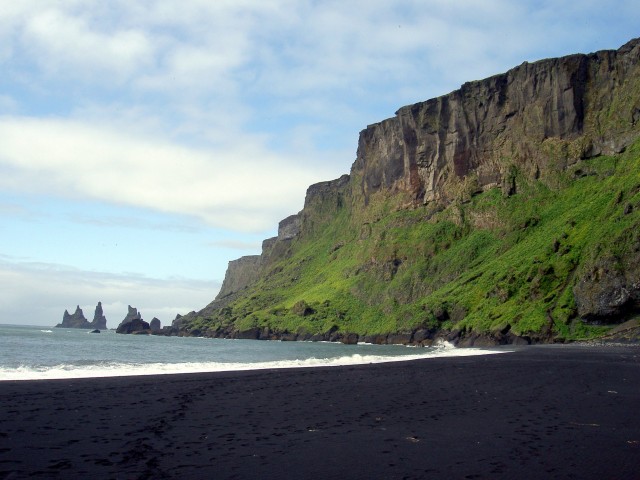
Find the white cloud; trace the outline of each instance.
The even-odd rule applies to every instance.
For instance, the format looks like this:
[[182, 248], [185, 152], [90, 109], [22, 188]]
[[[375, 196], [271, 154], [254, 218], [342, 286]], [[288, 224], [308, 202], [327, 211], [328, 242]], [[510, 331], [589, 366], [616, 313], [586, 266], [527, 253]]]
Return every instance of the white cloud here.
[[[0, 187], [6, 191], [73, 198], [80, 206], [85, 199], [193, 216], [221, 228], [250, 231], [274, 229], [278, 221], [301, 208], [307, 185], [346, 173], [355, 154], [358, 130], [391, 114], [400, 106], [447, 93], [466, 81], [499, 73], [524, 61], [580, 51], [617, 47], [637, 33], [640, 11], [632, 0], [609, 4], [592, 0], [558, 2], [544, 1], [472, 0], [458, 3], [447, 0], [322, 0], [166, 0], [97, 2], [93, 0], [23, 0], [0, 2], [0, 135]], [[115, 308], [137, 289], [173, 299], [168, 282], [154, 290], [151, 280], [123, 276], [100, 281], [101, 275], [3, 264], [0, 276], [4, 321], [41, 294], [57, 323], [63, 309], [95, 304], [98, 299]], [[185, 296], [169, 304], [131, 299], [148, 317], [147, 304], [157, 310], [204, 306], [214, 295], [190, 299], [185, 286], [175, 285]], [[140, 224], [117, 215], [99, 219], [111, 225], [173, 231], [160, 215]], [[30, 218], [42, 212], [12, 202], [10, 194], [0, 211], [6, 220], [3, 231], [11, 231], [11, 218]], [[95, 222], [95, 213], [78, 208], [72, 222]], [[239, 242], [217, 243], [219, 248], [250, 247], [238, 234]], [[41, 251], [28, 252], [31, 259], [58, 254]], [[99, 293], [113, 287], [112, 300]], [[29, 230], [45, 237], [51, 230]], [[87, 297], [76, 298], [85, 288]], [[128, 268], [130, 257], [121, 261]]]
[[245, 142], [224, 146], [217, 150], [199, 150], [156, 139], [131, 135], [101, 126], [97, 127], [70, 120], [0, 117], [0, 163], [6, 170], [0, 181], [2, 188], [82, 198], [88, 198], [198, 217], [212, 225], [234, 230], [257, 231], [269, 228], [286, 215], [294, 213], [301, 207], [307, 186], [325, 178], [321, 166], [301, 165], [290, 158], [280, 157], [268, 151], [250, 137], [245, 137]]
[[[403, 104], [446, 93], [465, 81], [500, 72], [535, 44], [540, 26], [549, 22], [552, 11], [576, 14], [572, 5], [552, 9], [548, 4], [535, 7], [500, 0], [467, 2], [463, 5], [440, 0], [426, 2], [360, 1], [207, 1], [203, 0], [95, 3], [87, 0], [5, 2], [0, 8], [0, 30], [12, 33], [0, 35], [12, 51], [21, 50], [10, 70], [38, 90], [47, 105], [49, 88], [53, 89], [52, 104], [63, 103], [61, 117], [6, 117], [0, 121], [0, 165], [7, 171], [0, 183], [7, 186], [116, 202], [201, 217], [214, 226], [262, 230], [298, 208], [308, 184], [335, 177], [335, 167], [320, 166], [319, 150], [334, 141], [333, 152], [345, 152], [348, 132], [351, 152], [340, 160], [345, 173], [355, 152], [358, 130], [385, 117], [376, 112], [389, 116]], [[0, 104], [16, 112], [18, 97], [3, 95]], [[564, 38], [567, 30], [559, 25], [544, 38]], [[60, 94], [61, 83], [71, 93], [77, 86], [82, 94]], [[95, 94], [95, 90], [112, 92], [108, 98]], [[48, 86], [49, 75], [57, 79], [56, 87]], [[41, 71], [32, 71], [24, 65], [37, 66]]]
[[211, 95], [211, 89], [237, 88], [239, 83], [280, 95], [295, 92], [325, 91], [387, 75], [396, 82], [405, 82], [408, 74], [418, 75], [423, 65], [440, 69], [434, 75], [466, 68], [468, 64], [496, 63], [515, 52], [521, 54], [534, 48], [536, 44], [598, 35], [596, 28], [590, 29], [587, 22], [598, 25], [610, 10], [632, 19], [638, 15], [634, 2], [617, 2], [615, 10], [600, 2], [534, 2], [516, 3], [503, 0], [454, 2], [438, 0], [397, 2], [388, 0], [314, 2], [310, 0], [245, 1], [159, 0], [151, 2], [130, 2], [118, 1], [103, 3], [85, 0], [22, 0], [18, 2], [4, 2], [0, 8], [0, 37], [7, 53], [21, 47], [47, 72], [70, 78], [81, 76], [94, 80], [101, 75], [105, 81], [132, 79], [138, 88], [185, 94], [185, 86], [199, 90], [201, 94]]
[[99, 23], [90, 24], [85, 17], [79, 15], [71, 16], [59, 10], [48, 9], [34, 14], [27, 19], [24, 25], [22, 39], [33, 57], [47, 72], [57, 75], [67, 75], [84, 77], [118, 83], [127, 79], [136, 71], [150, 67], [154, 53], [154, 48], [146, 34], [139, 30], [125, 28], [104, 32], [99, 29]]
[[0, 257], [0, 290], [3, 294], [0, 298], [0, 317], [3, 323], [32, 324], [53, 326], [61, 322], [63, 313], [66, 308], [72, 313], [76, 305], [80, 305], [86, 317], [91, 321], [97, 301], [102, 302], [109, 328], [115, 328], [126, 315], [128, 303], [137, 308], [148, 322], [155, 316], [161, 320], [163, 325], [169, 325], [177, 314], [184, 314], [196, 308], [202, 308], [214, 298], [221, 285], [215, 283], [184, 279], [157, 279], [133, 275], [118, 275], [101, 272], [85, 271], [61, 265], [17, 262]]
[[25, 1], [0, 5], [0, 60], [17, 59], [24, 65], [35, 64], [42, 75], [30, 79], [37, 88], [52, 79], [77, 83], [83, 86], [97, 85], [112, 90], [132, 86], [139, 92], [162, 92], [178, 98], [210, 93], [211, 89], [227, 95], [236, 87], [233, 78], [234, 70], [250, 61], [255, 46], [253, 33], [260, 30], [261, 15], [274, 9], [263, 2], [204, 2], [199, 0], [139, 2], [111, 2], [106, 5], [84, 0], [60, 2], [53, 0]]

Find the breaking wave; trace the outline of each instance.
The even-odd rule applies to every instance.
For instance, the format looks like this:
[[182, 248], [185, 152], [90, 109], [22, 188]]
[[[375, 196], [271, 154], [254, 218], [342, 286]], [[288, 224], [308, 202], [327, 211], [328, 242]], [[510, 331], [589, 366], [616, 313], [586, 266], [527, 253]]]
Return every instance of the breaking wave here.
[[84, 362], [73, 364], [61, 364], [50, 366], [21, 366], [14, 368], [0, 368], [0, 381], [21, 380], [39, 380], [128, 376], [196, 373], [294, 368], [329, 367], [408, 361], [432, 358], [472, 356], [506, 352], [508, 350], [458, 349], [447, 343], [433, 348], [425, 348], [424, 352], [407, 355], [390, 356], [367, 354], [355, 354], [329, 358], [313, 358], [245, 363], [241, 362], [193, 362], [171, 363], [137, 363], [103, 362], [88, 364]]

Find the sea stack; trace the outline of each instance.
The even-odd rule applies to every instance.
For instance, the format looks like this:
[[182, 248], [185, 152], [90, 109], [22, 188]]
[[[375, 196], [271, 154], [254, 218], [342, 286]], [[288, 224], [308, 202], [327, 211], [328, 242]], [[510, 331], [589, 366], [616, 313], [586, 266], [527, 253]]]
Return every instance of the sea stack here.
[[96, 329], [103, 330], [107, 329], [106, 322], [106, 318], [103, 313], [101, 302], [98, 302], [97, 306], [96, 306], [93, 320], [90, 325], [90, 328]]
[[68, 310], [65, 310], [62, 323], [56, 325], [56, 327], [61, 328], [90, 328], [90, 325], [88, 321], [84, 316], [83, 312], [79, 305], [78, 306], [73, 314], [69, 314]]
[[156, 317], [154, 317], [151, 321], [149, 325], [150, 325], [150, 329], [154, 332], [157, 332], [161, 330], [161, 321]]
[[135, 333], [150, 333], [150, 327], [149, 323], [143, 320], [140, 312], [138, 312], [136, 308], [132, 307], [129, 304], [128, 308], [128, 312], [126, 316], [117, 328], [116, 333], [130, 334]]
[[89, 322], [85, 317], [82, 310], [79, 305], [77, 307], [74, 313], [70, 314], [66, 309], [63, 315], [63, 321], [55, 327], [62, 328], [96, 329], [103, 330], [107, 328], [106, 323], [106, 318], [103, 313], [101, 302], [98, 302], [95, 311], [93, 321]]

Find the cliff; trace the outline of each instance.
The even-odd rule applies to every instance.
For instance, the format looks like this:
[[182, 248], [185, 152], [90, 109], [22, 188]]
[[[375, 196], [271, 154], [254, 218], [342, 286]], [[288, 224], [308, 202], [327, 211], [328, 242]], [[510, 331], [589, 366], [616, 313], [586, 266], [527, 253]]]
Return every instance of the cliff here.
[[582, 159], [619, 153], [635, 139], [640, 119], [640, 110], [638, 106], [639, 42], [637, 38], [616, 51], [604, 51], [589, 55], [577, 55], [523, 64], [505, 73], [484, 80], [466, 83], [460, 89], [441, 97], [398, 109], [395, 117], [370, 126], [360, 134], [357, 157], [351, 172], [358, 180], [358, 191], [367, 203], [370, 196], [381, 191], [404, 192], [412, 203], [419, 204], [435, 201], [450, 203], [460, 191], [457, 187], [462, 181], [473, 182], [473, 188], [485, 189], [500, 185], [508, 191], [512, 188], [510, 175], [515, 166], [530, 179], [555, 176], [557, 172]]
[[302, 211], [280, 222], [277, 238], [265, 240], [261, 254], [230, 261], [221, 292], [204, 310], [175, 319], [173, 326], [185, 334], [263, 338], [296, 338], [426, 344], [441, 335], [461, 343], [532, 341], [555, 341], [592, 336], [605, 331], [597, 325], [619, 322], [637, 313], [640, 301], [639, 238], [640, 181], [637, 176], [640, 126], [640, 41], [636, 38], [619, 49], [525, 63], [505, 73], [469, 83], [442, 97], [400, 108], [394, 117], [369, 126], [359, 136], [357, 155], [349, 176], [309, 186]]

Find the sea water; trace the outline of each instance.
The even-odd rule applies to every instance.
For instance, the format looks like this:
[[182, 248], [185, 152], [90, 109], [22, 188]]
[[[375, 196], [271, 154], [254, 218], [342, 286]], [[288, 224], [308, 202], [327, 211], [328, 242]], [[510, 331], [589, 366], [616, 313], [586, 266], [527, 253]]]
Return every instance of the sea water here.
[[489, 354], [497, 351], [478, 349], [457, 349], [446, 343], [431, 347], [418, 348], [395, 345], [372, 345], [368, 344], [348, 345], [324, 342], [294, 342], [216, 339], [189, 337], [170, 337], [150, 335], [122, 335], [110, 330], [94, 333], [89, 330], [54, 328], [33, 326], [0, 325], [0, 380], [26, 380], [183, 373], [346, 365], [400, 361], [433, 357]]

